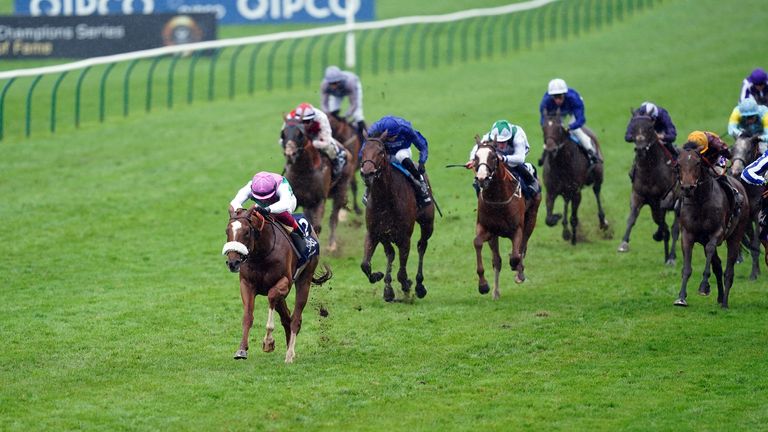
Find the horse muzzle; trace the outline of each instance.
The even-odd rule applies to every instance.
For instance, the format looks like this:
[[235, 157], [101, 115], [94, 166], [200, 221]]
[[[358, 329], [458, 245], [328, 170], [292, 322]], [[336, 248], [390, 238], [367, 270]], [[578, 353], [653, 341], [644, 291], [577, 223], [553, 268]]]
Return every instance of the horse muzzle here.
[[696, 189], [697, 185], [696, 183], [692, 184], [683, 184], [681, 183], [680, 187], [682, 195], [687, 198], [688, 198], [692, 197]]
[[231, 273], [238, 273], [242, 264], [247, 258], [247, 256], [243, 256], [236, 252], [231, 252], [228, 256], [226, 263]]

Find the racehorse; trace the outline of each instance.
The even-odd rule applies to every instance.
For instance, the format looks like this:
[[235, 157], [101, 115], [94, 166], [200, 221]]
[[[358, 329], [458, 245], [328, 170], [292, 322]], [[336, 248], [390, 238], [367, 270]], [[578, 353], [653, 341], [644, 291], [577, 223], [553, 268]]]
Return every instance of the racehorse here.
[[[332, 277], [331, 271], [326, 264], [324, 274], [316, 277], [314, 272], [318, 264], [318, 255], [311, 257], [297, 275], [298, 259], [288, 235], [271, 217], [265, 217], [252, 209], [230, 212], [230, 218], [226, 229], [227, 241], [223, 248], [223, 253], [227, 258], [226, 262], [230, 272], [239, 272], [240, 291], [244, 309], [242, 324], [242, 337], [239, 348], [234, 355], [234, 359], [247, 359], [249, 331], [253, 324], [254, 299], [258, 295], [267, 295], [269, 303], [266, 332], [262, 345], [263, 352], [273, 352], [275, 343], [272, 333], [274, 329], [274, 313], [277, 311], [285, 331], [287, 347], [285, 362], [292, 363], [295, 357], [296, 338], [301, 328], [303, 310], [309, 297], [310, 283], [321, 285]], [[296, 287], [295, 303], [292, 315], [285, 301], [294, 283]]]
[[[578, 210], [581, 200], [581, 188], [591, 183], [597, 202], [600, 228], [605, 232], [608, 228], [608, 223], [603, 210], [600, 197], [600, 192], [603, 180], [603, 165], [602, 161], [597, 162], [594, 167], [590, 170], [588, 158], [576, 143], [571, 140], [568, 132], [563, 125], [559, 109], [554, 113], [545, 112], [545, 120], [542, 126], [544, 141], [544, 181], [546, 188], [546, 214], [545, 223], [550, 227], [555, 225], [563, 217], [563, 239], [575, 245], [577, 240], [576, 229], [578, 225]], [[563, 214], [553, 214], [553, 208], [555, 200], [558, 196], [562, 196], [564, 201]], [[583, 127], [584, 132], [591, 138], [599, 155], [600, 151], [599, 144], [595, 135], [588, 128]], [[570, 231], [567, 224], [569, 204], [571, 204]]]
[[[677, 177], [673, 163], [673, 157], [659, 139], [653, 127], [654, 123], [652, 118], [636, 110], [633, 114], [629, 125], [630, 133], [634, 140], [635, 148], [635, 158], [633, 166], [632, 183], [632, 190], [630, 200], [630, 211], [627, 221], [626, 231], [617, 252], [629, 252], [630, 233], [636, 221], [642, 206], [646, 204], [650, 206], [652, 218], [658, 227], [652, 238], [657, 241], [663, 241], [664, 247], [664, 260], [667, 265], [674, 265], [676, 258], [675, 246], [679, 236], [679, 226], [677, 213], [674, 209], [675, 203], [679, 197]], [[669, 245], [670, 233], [665, 217], [667, 212], [673, 212], [672, 233], [672, 246]]]
[[[691, 262], [693, 245], [697, 242], [704, 246], [706, 260], [703, 278], [699, 288], [699, 294], [709, 295], [710, 264], [714, 272], [718, 287], [718, 301], [724, 309], [728, 307], [728, 299], [734, 276], [734, 266], [740, 250], [740, 246], [749, 218], [749, 202], [742, 200], [738, 219], [734, 215], [734, 207], [726, 193], [710, 174], [711, 167], [706, 159], [702, 158], [695, 144], [687, 143], [678, 158], [679, 166], [679, 179], [682, 197], [680, 216], [680, 223], [682, 231], [681, 245], [684, 259], [681, 288], [678, 299], [673, 303], [678, 306], [687, 306], [687, 298], [686, 286], [692, 271]], [[724, 282], [721, 261], [715, 248], [724, 241], [727, 243], [727, 256]], [[740, 182], [730, 176], [726, 180], [745, 197], [745, 191]]]
[[354, 167], [350, 183], [350, 187], [353, 199], [353, 209], [356, 214], [361, 214], [362, 211], [358, 203], [357, 194], [357, 179], [356, 174], [358, 167], [358, 157], [361, 145], [360, 140], [356, 131], [349, 123], [336, 117], [332, 114], [328, 113], [327, 114], [331, 127], [333, 138], [340, 142], [348, 151], [349, 156], [346, 163]]
[[355, 164], [347, 163], [343, 171], [336, 180], [332, 181], [332, 168], [330, 160], [324, 156], [313, 146], [308, 138], [303, 124], [298, 119], [287, 119], [281, 135], [286, 160], [285, 175], [289, 182], [297, 199], [297, 204], [303, 207], [305, 215], [318, 232], [320, 232], [327, 197], [333, 200], [333, 204], [330, 219], [330, 232], [328, 250], [335, 251], [337, 247], [336, 238], [336, 230], [339, 212], [347, 203], [347, 188], [356, 168]]
[[[752, 259], [752, 268], [750, 276], [750, 280], [756, 280], [760, 273], [759, 266], [760, 243], [759, 232], [759, 216], [762, 203], [762, 195], [765, 190], [765, 186], [756, 186], [742, 181], [741, 183], [745, 188], [750, 204], [750, 221], [747, 226], [746, 232], [745, 243], [750, 251]], [[739, 137], [735, 142], [732, 148], [732, 164], [728, 173], [739, 180], [744, 168], [760, 156], [759, 148], [756, 142], [750, 137]], [[766, 265], [768, 265], [768, 253], [765, 254]]]
[[[404, 294], [408, 297], [412, 283], [407, 274], [407, 261], [409, 256], [414, 225], [418, 223], [420, 227], [420, 237], [417, 244], [418, 257], [418, 269], [416, 279], [416, 296], [422, 299], [427, 293], [423, 280], [423, 260], [429, 239], [433, 233], [435, 208], [433, 202], [423, 207], [418, 208], [416, 196], [409, 179], [396, 170], [391, 164], [383, 143], [387, 136], [386, 130], [380, 137], [368, 137], [362, 152], [361, 163], [361, 175], [369, 190], [366, 212], [366, 233], [364, 243], [364, 253], [361, 268], [371, 284], [384, 278], [385, 286], [383, 295], [384, 301], [391, 302], [395, 298], [391, 283], [391, 273], [395, 252], [393, 245], [397, 246], [399, 255], [399, 269], [397, 276]], [[379, 272], [372, 273], [370, 260], [379, 242], [383, 247], [387, 258], [386, 275]]]
[[477, 259], [478, 289], [481, 294], [488, 294], [489, 286], [484, 276], [482, 249], [484, 243], [488, 241], [492, 254], [492, 263], [494, 271], [494, 284], [493, 299], [500, 298], [499, 286], [499, 276], [501, 269], [501, 260], [499, 250], [498, 237], [504, 237], [512, 240], [513, 249], [510, 255], [509, 264], [512, 270], [517, 272], [515, 282], [520, 283], [525, 281], [523, 260], [526, 254], [528, 241], [536, 224], [536, 218], [541, 200], [541, 192], [528, 200], [523, 197], [519, 180], [513, 175], [501, 159], [494, 145], [480, 143], [479, 137], [475, 137], [478, 146], [473, 163], [476, 181], [479, 187], [476, 229], [476, 236], [473, 242]]

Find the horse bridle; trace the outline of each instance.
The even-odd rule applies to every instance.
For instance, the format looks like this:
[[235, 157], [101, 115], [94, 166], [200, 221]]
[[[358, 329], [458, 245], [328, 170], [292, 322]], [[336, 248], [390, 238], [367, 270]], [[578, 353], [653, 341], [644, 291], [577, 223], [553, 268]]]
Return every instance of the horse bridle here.
[[562, 137], [565, 139], [558, 140], [553, 137], [549, 138], [554, 142], [554, 148], [550, 149], [546, 149], [546, 144], [548, 139], [545, 135], [544, 139], [545, 143], [544, 150], [545, 153], [550, 153], [553, 155], [557, 153], [568, 141], [568, 132], [560, 120], [559, 122], [553, 120], [557, 117], [547, 117], [547, 121], [553, 121], [554, 123], [561, 131]]
[[[363, 159], [360, 164], [361, 175], [365, 178], [374, 179], [378, 177], [382, 173], [382, 168], [375, 160], [371, 159]], [[368, 137], [367, 141], [370, 145], [371, 141], [379, 144], [380, 148], [376, 155], [378, 157], [386, 153], [385, 148], [385, 144], [379, 138]], [[373, 171], [367, 174], [363, 174], [362, 170], [368, 162], [373, 166]]]
[[[750, 139], [743, 139], [750, 143], [749, 150], [744, 153], [746, 153], [745, 157], [747, 157], [754, 154], [755, 155], [759, 153], [758, 146], [752, 143]], [[735, 162], [736, 160], [741, 161], [745, 167], [749, 163], [742, 157], [736, 156], [736, 147], [734, 142], [734, 154], [730, 161]]]
[[[308, 139], [306, 133], [305, 127], [303, 123], [296, 121], [290, 121], [286, 123], [286, 127], [283, 131], [283, 134], [284, 135], [288, 127], [291, 126], [295, 127], [301, 134], [302, 137], [304, 138], [302, 143], [300, 144], [299, 140], [292, 140], [296, 145], [296, 157], [300, 156], [305, 149], [306, 143]], [[285, 137], [283, 136], [283, 141], [283, 145], [285, 146]]]
[[495, 175], [499, 165], [499, 159], [498, 152], [495, 146], [491, 144], [479, 144], [477, 150], [480, 150], [482, 148], [489, 148], [493, 153], [494, 158], [496, 162], [496, 166], [491, 168], [491, 165], [485, 162], [475, 164], [475, 172], [477, 172], [481, 166], [485, 166], [488, 170], [488, 175], [486, 179], [489, 183]]
[[[252, 242], [251, 246], [253, 246], [253, 241], [254, 243], [257, 238], [256, 232], [260, 236], [261, 232], [266, 224], [268, 218], [260, 214], [259, 215], [261, 219], [261, 226], [258, 228], [255, 227], [249, 216], [245, 214], [231, 216], [229, 220], [230, 224], [234, 221], [239, 221], [246, 220], [248, 228], [251, 235]], [[243, 257], [243, 262], [247, 261], [254, 247], [245, 246], [249, 253], [243, 254], [237, 250]], [[273, 241], [273, 249], [275, 247]]]
[[[704, 181], [703, 178], [706, 172], [702, 172], [702, 165], [704, 165], [710, 169], [713, 167], [713, 164], [709, 162], [709, 160], [704, 157], [697, 151], [694, 153], [698, 155], [700, 164], [699, 169], [699, 174], [697, 177], [696, 181], [692, 186], [695, 191], [700, 184]], [[682, 175], [680, 169], [679, 163], [675, 166], [675, 170], [681, 187], [686, 186], [682, 184]]]
[[635, 120], [648, 120], [652, 123], [650, 128], [652, 132], [650, 137], [646, 140], [647, 144], [642, 148], [645, 152], [649, 149], [655, 144], [661, 144], [661, 143], [653, 128], [653, 120], [650, 116], [646, 115], [637, 115], [632, 117], [630, 121], [630, 127]]

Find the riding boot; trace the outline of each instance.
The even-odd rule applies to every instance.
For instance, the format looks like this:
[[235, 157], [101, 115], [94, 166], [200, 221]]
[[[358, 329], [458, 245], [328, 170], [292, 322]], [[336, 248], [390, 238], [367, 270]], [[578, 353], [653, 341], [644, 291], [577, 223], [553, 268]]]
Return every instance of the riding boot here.
[[307, 256], [307, 249], [306, 238], [300, 228], [296, 228], [291, 232], [290, 236], [292, 241], [294, 245], [298, 251], [300, 261], [306, 260]]
[[526, 185], [526, 198], [530, 198], [536, 195], [539, 191], [539, 187], [537, 179], [533, 175], [526, 167], [525, 165], [520, 165], [515, 170], [522, 179], [524, 184]]
[[671, 143], [669, 142], [665, 142], [664, 144], [667, 149], [673, 157], [673, 160], [677, 161], [679, 155], [679, 151], [678, 148]]
[[432, 201], [429, 192], [428, 186], [423, 176], [421, 175], [411, 159], [406, 158], [400, 163], [411, 175], [411, 181], [413, 182], [417, 196], [417, 201], [420, 207], [428, 204]]
[[368, 200], [369, 188], [366, 186], [363, 193], [362, 198], [362, 202], [363, 206], [367, 207]]
[[346, 164], [346, 152], [342, 149], [337, 149], [337, 155], [333, 162], [333, 169], [332, 176], [333, 180], [337, 179], [341, 174]]
[[731, 201], [733, 205], [733, 212], [732, 212], [734, 219], [738, 218], [740, 214], [743, 200], [741, 193], [728, 181], [728, 176], [722, 174], [717, 180], [721, 185], [726, 192], [731, 195]]

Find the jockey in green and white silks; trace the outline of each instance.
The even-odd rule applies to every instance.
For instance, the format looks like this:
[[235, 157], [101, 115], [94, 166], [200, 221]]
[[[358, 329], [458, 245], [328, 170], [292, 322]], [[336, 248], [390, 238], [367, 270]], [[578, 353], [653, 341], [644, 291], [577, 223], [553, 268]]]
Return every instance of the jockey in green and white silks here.
[[[535, 170], [531, 164], [525, 162], [525, 158], [529, 151], [530, 147], [525, 133], [521, 126], [515, 125], [506, 120], [497, 120], [492, 126], [490, 131], [484, 136], [481, 142], [486, 143], [493, 143], [504, 162], [508, 166], [510, 170], [521, 182], [521, 188], [527, 200], [539, 192], [539, 187], [538, 182], [535, 177]], [[472, 165], [478, 146], [475, 144], [470, 153], [469, 157], [468, 168]]]

